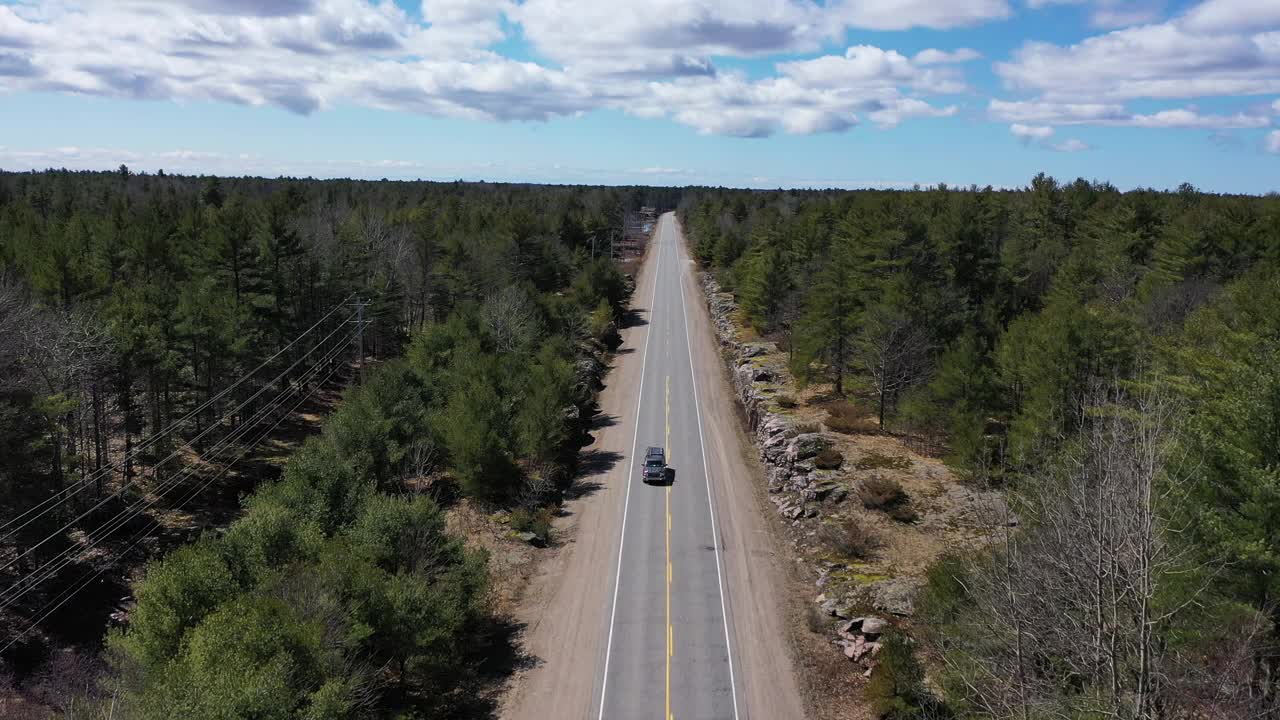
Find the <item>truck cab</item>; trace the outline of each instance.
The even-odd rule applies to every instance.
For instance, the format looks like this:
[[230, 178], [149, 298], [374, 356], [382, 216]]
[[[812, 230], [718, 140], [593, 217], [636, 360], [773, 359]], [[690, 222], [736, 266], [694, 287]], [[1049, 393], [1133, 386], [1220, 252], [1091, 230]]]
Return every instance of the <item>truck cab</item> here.
[[665, 482], [666, 470], [665, 452], [663, 448], [657, 447], [649, 447], [646, 452], [642, 469], [642, 480], [646, 483]]

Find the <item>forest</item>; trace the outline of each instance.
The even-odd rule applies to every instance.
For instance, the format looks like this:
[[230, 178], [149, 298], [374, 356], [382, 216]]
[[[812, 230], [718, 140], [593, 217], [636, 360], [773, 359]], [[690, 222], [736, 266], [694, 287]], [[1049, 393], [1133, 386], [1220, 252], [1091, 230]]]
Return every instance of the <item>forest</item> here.
[[1037, 177], [1021, 190], [933, 187], [908, 191], [759, 191], [136, 175], [123, 166], [117, 172], [0, 173], [0, 618], [4, 688], [42, 688], [41, 703], [71, 717], [466, 717], [489, 712], [486, 684], [512, 656], [503, 627], [488, 606], [486, 558], [446, 529], [444, 510], [458, 498], [511, 511], [513, 525], [544, 534], [549, 510], [573, 473], [607, 357], [627, 316], [631, 279], [596, 247], [638, 206], [676, 207], [698, 260], [738, 297], [744, 322], [788, 351], [794, 376], [857, 403], [880, 431], [944, 458], [972, 484], [1005, 492], [1010, 516], [990, 519], [992, 543], [948, 556], [931, 568], [912, 636], [885, 646], [899, 672], [883, 672], [881, 718], [1258, 718], [1280, 710], [1280, 197], [1207, 195], [1193, 187], [1122, 192], [1107, 183]]
[[[624, 315], [632, 281], [592, 241], [620, 231], [624, 213], [644, 205], [675, 206], [676, 191], [624, 188], [139, 175], [122, 166], [117, 172], [0, 173], [0, 546], [5, 580], [0, 602], [5, 689], [22, 689], [66, 717], [461, 717], [485, 711], [483, 684], [512, 651], [487, 600], [485, 558], [446, 530], [442, 508], [460, 498], [513, 511], [513, 523], [543, 533], [547, 510], [572, 474], [608, 353]], [[279, 445], [273, 458], [254, 448], [263, 442]]]
[[[1042, 174], [1019, 190], [935, 187], [908, 192], [690, 191], [681, 200], [680, 215], [701, 262], [738, 298], [744, 322], [785, 349], [798, 382], [823, 383], [862, 408], [876, 428], [943, 457], [972, 484], [1006, 491], [1010, 515], [990, 519], [991, 544], [945, 557], [931, 569], [911, 646], [894, 639], [875, 708], [882, 718], [1259, 718], [1280, 712], [1280, 253], [1280, 197], [1214, 196], [1185, 184], [1172, 191], [1120, 191], [1109, 184], [1082, 180], [1064, 184]], [[917, 658], [932, 670], [927, 688]]]

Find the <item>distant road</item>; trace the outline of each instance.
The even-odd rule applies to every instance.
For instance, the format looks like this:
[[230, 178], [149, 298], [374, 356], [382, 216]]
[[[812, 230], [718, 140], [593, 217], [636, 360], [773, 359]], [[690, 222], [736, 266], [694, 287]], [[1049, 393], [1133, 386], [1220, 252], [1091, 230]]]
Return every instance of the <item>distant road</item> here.
[[[563, 549], [531, 587], [525, 644], [540, 664], [519, 680], [503, 714], [511, 718], [654, 719], [787, 719], [804, 717], [786, 647], [780, 569], [746, 462], [733, 398], [724, 377], [704, 302], [673, 214], [662, 215], [633, 300], [641, 323], [624, 333], [624, 347], [601, 398], [602, 412], [611, 419], [588, 451], [606, 467], [584, 484], [598, 489], [571, 503], [574, 543]], [[674, 477], [667, 486], [645, 485], [638, 476], [647, 446], [665, 446]]]

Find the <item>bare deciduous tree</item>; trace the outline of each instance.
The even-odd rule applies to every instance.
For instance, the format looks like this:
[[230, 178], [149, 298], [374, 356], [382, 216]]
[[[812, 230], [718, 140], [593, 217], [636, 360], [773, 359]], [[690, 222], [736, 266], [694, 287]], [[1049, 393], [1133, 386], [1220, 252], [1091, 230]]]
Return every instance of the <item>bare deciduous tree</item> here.
[[481, 309], [481, 319], [494, 341], [499, 352], [510, 353], [526, 345], [541, 334], [541, 322], [532, 309], [532, 301], [527, 292], [516, 286], [508, 286], [489, 295]]
[[889, 308], [878, 306], [870, 309], [864, 316], [862, 328], [853, 345], [853, 356], [870, 377], [878, 397], [880, 428], [885, 429], [887, 407], [902, 390], [920, 381], [928, 370], [929, 357], [932, 350], [927, 334], [907, 315]]
[[[1093, 394], [1087, 405], [1090, 424], [1059, 466], [1034, 478], [1016, 503], [1017, 517], [1008, 514], [991, 518], [998, 540], [991, 554], [970, 567], [968, 589], [976, 612], [967, 621], [966, 639], [943, 655], [973, 705], [996, 718], [1105, 717], [1147, 720], [1180, 716], [1173, 711], [1188, 686], [1186, 667], [1193, 664], [1172, 641], [1182, 622], [1196, 609], [1211, 578], [1182, 537], [1188, 525], [1188, 466], [1176, 452], [1176, 411], [1159, 393], [1145, 389], [1132, 396], [1112, 390]], [[1176, 583], [1180, 587], [1176, 597], [1167, 591]]]

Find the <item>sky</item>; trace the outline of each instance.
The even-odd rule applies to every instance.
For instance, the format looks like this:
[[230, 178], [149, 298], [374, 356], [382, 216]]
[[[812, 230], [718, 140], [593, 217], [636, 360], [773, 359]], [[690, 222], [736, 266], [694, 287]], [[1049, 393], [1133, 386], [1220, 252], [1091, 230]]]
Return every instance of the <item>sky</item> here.
[[1280, 0], [397, 0], [0, 0], [0, 167], [11, 171], [55, 167], [243, 175], [760, 187], [1025, 186], [1036, 173], [1110, 181], [1120, 187], [1172, 188], [1185, 181], [1210, 192], [1280, 192]]

